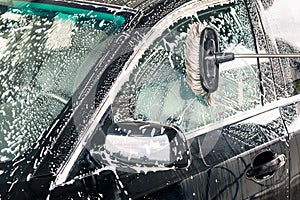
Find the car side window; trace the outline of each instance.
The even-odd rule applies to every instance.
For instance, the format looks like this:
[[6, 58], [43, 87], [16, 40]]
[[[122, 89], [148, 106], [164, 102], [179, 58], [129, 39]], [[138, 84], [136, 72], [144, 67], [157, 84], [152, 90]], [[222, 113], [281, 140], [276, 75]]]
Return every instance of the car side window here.
[[177, 20], [170, 26], [164, 29], [163, 33], [159, 36], [143, 54], [134, 69], [130, 72], [129, 79], [123, 83], [114, 100], [112, 107], [115, 122], [130, 119], [135, 119], [157, 121], [161, 123], [177, 125], [184, 131], [187, 132], [197, 129], [209, 124], [219, 122], [226, 118], [252, 109], [261, 106], [261, 96], [258, 73], [259, 75], [258, 66], [256, 60], [248, 59], [237, 59], [234, 61], [220, 65], [220, 80], [218, 90], [212, 94], [212, 102], [209, 106], [203, 97], [195, 95], [189, 86], [186, 81], [185, 56], [184, 52], [186, 47], [185, 41], [189, 30], [192, 24], [201, 24], [214, 28], [219, 35], [220, 50], [225, 51], [239, 53], [244, 53], [255, 52], [255, 47], [252, 33], [245, 6], [241, 0], [231, 4], [210, 7], [205, 10], [184, 18]]

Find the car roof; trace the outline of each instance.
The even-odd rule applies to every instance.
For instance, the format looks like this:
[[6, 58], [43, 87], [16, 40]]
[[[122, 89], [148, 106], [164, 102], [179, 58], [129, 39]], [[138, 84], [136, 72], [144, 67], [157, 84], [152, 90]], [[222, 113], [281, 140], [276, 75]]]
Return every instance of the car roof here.
[[158, 2], [161, 0], [84, 0], [91, 3], [95, 2], [100, 3], [113, 5], [124, 6], [129, 8], [138, 9], [143, 9], [147, 7], [149, 5], [154, 2]]
[[135, 8], [136, 7], [142, 3], [146, 1], [147, 0], [94, 0], [92, 1], [108, 4], [112, 4], [122, 6], [126, 6], [131, 8]]

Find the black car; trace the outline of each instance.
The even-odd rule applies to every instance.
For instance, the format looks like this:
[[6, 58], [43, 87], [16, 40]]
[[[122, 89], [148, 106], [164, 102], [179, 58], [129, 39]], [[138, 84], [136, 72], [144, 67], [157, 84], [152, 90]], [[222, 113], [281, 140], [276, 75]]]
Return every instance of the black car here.
[[299, 154], [300, 130], [300, 60], [296, 58], [240, 58], [218, 65], [218, 87], [208, 98], [197, 95], [187, 80], [186, 54], [188, 33], [194, 25], [212, 28], [218, 36], [217, 46], [220, 51], [241, 54], [299, 54], [300, 41], [295, 35], [300, 26], [297, 17], [297, 2], [286, 3], [282, 0], [210, 0], [192, 1], [184, 0], [116, 1], [102, 0], [96, 1], [26, 0], [0, 0], [0, 199], [201, 199], [298, 199], [300, 195], [300, 158]]

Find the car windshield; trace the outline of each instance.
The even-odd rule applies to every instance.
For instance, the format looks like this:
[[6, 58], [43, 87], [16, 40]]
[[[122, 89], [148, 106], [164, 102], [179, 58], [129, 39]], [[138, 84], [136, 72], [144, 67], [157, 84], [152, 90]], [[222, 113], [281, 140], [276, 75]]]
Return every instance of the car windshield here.
[[0, 1], [0, 163], [14, 159], [30, 149], [50, 126], [62, 111], [84, 78], [99, 59], [106, 51], [108, 37], [120, 29], [125, 22], [125, 18], [118, 15], [72, 7], [32, 2], [14, 1], [6, 2]]

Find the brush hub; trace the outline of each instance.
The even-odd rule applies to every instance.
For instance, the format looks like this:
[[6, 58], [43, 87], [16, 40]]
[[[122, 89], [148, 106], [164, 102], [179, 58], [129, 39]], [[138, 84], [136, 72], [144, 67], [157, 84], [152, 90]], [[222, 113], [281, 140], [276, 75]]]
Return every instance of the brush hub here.
[[217, 34], [215, 30], [209, 27], [205, 27], [201, 32], [200, 37], [199, 62], [201, 83], [203, 88], [206, 92], [211, 93], [216, 91], [218, 87], [219, 77], [219, 65], [216, 61], [215, 57], [215, 53], [219, 52], [219, 47], [218, 38]]

